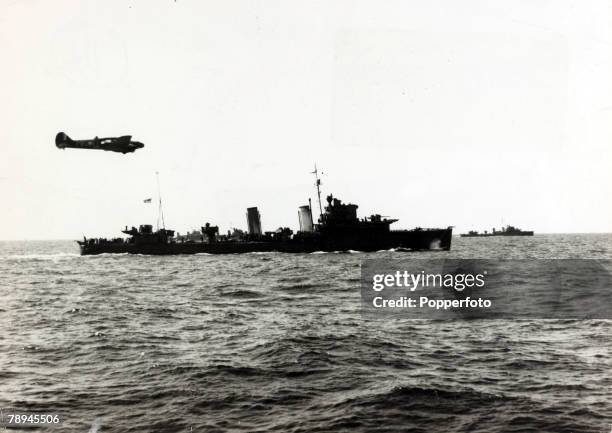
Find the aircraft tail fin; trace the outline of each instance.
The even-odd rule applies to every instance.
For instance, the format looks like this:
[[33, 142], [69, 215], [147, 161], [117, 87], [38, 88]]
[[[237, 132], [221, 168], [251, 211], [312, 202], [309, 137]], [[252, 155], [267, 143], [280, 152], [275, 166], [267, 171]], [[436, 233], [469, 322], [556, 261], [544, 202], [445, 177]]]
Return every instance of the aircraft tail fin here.
[[57, 147], [59, 148], [63, 148], [68, 144], [72, 143], [73, 141], [68, 135], [63, 132], [59, 132], [56, 136], [55, 141]]

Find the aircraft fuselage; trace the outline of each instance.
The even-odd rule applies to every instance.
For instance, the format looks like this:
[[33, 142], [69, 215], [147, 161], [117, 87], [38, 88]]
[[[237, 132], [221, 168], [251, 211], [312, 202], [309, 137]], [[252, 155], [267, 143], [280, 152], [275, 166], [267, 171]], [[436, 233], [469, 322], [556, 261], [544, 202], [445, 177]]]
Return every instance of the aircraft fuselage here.
[[136, 150], [144, 147], [143, 143], [135, 141], [131, 141], [131, 136], [111, 137], [100, 138], [98, 137], [88, 140], [72, 140], [66, 133], [61, 132], [56, 135], [55, 143], [57, 147], [61, 149], [70, 148], [100, 150], [117, 152], [125, 154], [133, 152]]

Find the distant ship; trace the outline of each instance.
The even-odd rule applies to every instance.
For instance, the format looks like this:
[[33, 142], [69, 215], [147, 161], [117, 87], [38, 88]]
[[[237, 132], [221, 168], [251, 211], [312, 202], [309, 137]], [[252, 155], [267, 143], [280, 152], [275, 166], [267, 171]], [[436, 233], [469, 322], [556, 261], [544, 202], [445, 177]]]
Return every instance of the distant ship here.
[[324, 213], [321, 205], [319, 185], [320, 181], [317, 177], [320, 216], [317, 224], [313, 223], [312, 208], [311, 203], [300, 207], [298, 211], [300, 230], [296, 233], [285, 227], [272, 232], [262, 232], [259, 212], [256, 207], [247, 208], [247, 219], [248, 231], [236, 230], [220, 235], [218, 227], [208, 223], [202, 227], [200, 232], [191, 232], [184, 236], [176, 235], [174, 230], [168, 230], [163, 227], [154, 231], [152, 225], [142, 225], [121, 231], [130, 237], [112, 239], [96, 238], [77, 241], [82, 255], [91, 255], [107, 253], [121, 253], [159, 255], [208, 253], [209, 254], [223, 254], [276, 251], [280, 252], [301, 253], [343, 251], [351, 250], [368, 252], [393, 249], [414, 250], [451, 250], [452, 227], [441, 229], [431, 229], [417, 228], [410, 230], [391, 230], [390, 225], [399, 220], [387, 218], [377, 214], [360, 220], [357, 216], [357, 205], [345, 203], [329, 194], [328, 198]]
[[513, 226], [509, 225], [499, 230], [493, 228], [491, 233], [484, 231], [484, 233], [480, 233], [477, 231], [469, 231], [468, 233], [460, 234], [461, 237], [479, 237], [502, 236], [533, 236], [535, 232], [531, 231], [525, 231]]

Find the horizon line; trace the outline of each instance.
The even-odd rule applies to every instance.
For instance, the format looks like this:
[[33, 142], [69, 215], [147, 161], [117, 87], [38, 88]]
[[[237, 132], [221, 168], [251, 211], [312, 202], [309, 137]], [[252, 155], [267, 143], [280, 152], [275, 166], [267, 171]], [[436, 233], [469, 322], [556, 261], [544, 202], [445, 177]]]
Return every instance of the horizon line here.
[[[603, 232], [596, 231], [592, 232], [537, 232], [532, 236], [547, 235], [612, 235], [612, 231], [610, 232]], [[76, 242], [78, 239], [60, 238], [35, 239], [25, 238], [16, 238], [14, 239], [0, 239], [0, 242], [33, 242], [42, 241], [46, 242], [55, 241], [67, 241]], [[453, 233], [453, 237], [459, 237], [461, 233]]]

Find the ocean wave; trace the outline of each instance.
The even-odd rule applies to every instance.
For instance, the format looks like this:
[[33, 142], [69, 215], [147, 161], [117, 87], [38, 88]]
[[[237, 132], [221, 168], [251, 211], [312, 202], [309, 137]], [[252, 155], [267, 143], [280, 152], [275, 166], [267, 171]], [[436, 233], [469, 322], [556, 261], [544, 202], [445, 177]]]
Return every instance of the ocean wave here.
[[[612, 417], [612, 397], [609, 391], [612, 320], [507, 320], [438, 322], [396, 319], [370, 320], [360, 314], [360, 263], [363, 258], [392, 258], [394, 250], [375, 253], [250, 254], [192, 258], [188, 256], [164, 257], [120, 255], [79, 256], [69, 241], [64, 243], [0, 244], [0, 277], [2, 340], [5, 354], [0, 375], [0, 403], [27, 411], [59, 411], [65, 415], [62, 431], [84, 433], [97, 424], [99, 432], [230, 431], [321, 432], [325, 431], [502, 432], [605, 432]], [[449, 252], [452, 257], [509, 255], [553, 257], [564, 254], [588, 254], [599, 238], [589, 237], [580, 251], [568, 246], [567, 237], [542, 236], [532, 250], [499, 248], [501, 240], [456, 241], [458, 247]], [[606, 237], [600, 259], [611, 253]], [[414, 253], [429, 259], [434, 254]]]
[[11, 260], [53, 260], [65, 258], [78, 258], [83, 256], [77, 253], [63, 253], [55, 253], [33, 254], [20, 254], [0, 255], [0, 259]]
[[219, 292], [219, 296], [226, 297], [241, 299], [255, 299], [262, 298], [266, 297], [266, 295], [255, 291], [243, 289], [237, 289], [239, 290], [227, 291], [223, 291]]

